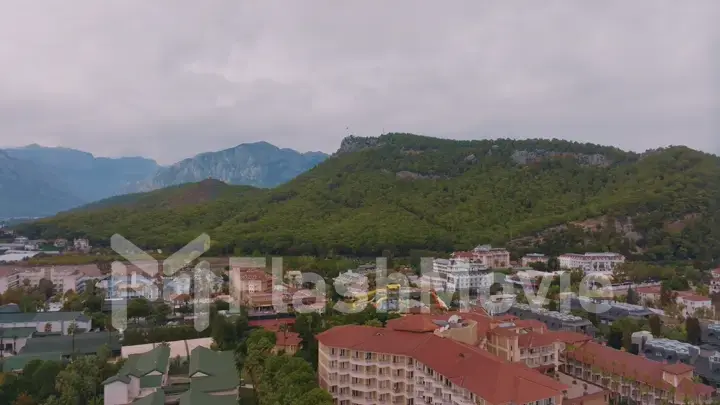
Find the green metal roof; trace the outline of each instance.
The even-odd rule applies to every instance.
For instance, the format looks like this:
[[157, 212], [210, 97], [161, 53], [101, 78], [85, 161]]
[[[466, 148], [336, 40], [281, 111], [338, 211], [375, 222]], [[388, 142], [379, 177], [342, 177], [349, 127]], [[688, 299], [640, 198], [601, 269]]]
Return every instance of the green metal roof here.
[[108, 345], [112, 351], [120, 351], [121, 345], [118, 333], [98, 332], [87, 332], [74, 335], [68, 335], [37, 337], [37, 336], [27, 340], [26, 345], [21, 349], [20, 354], [34, 354], [48, 352], [61, 352], [65, 355], [80, 354], [95, 354], [102, 345]]
[[130, 380], [129, 376], [134, 376], [140, 378], [141, 388], [147, 388], [160, 387], [162, 384], [162, 375], [154, 376], [148, 374], [154, 371], [164, 374], [169, 363], [170, 349], [168, 346], [160, 345], [146, 353], [130, 355], [126, 360], [122, 367], [116, 375], [109, 378], [102, 383], [107, 384], [117, 381], [128, 383]]
[[79, 321], [86, 322], [90, 320], [89, 317], [81, 312], [71, 312], [60, 311], [56, 312], [38, 312], [32, 313], [28, 312], [24, 313], [0, 313], [0, 324], [23, 322], [23, 323], [30, 322], [46, 322], [69, 321]]
[[27, 364], [33, 360], [52, 361], [62, 362], [62, 353], [54, 352], [47, 352], [45, 353], [27, 355], [21, 355], [23, 354], [3, 358], [2, 365], [2, 372], [13, 372], [22, 371]]
[[23, 327], [21, 328], [0, 328], [0, 338], [6, 339], [21, 338], [26, 338], [31, 336], [35, 331], [36, 333], [36, 328], [28, 327]]
[[[214, 392], [227, 391], [236, 388], [240, 383], [234, 359], [234, 353], [229, 351], [223, 352], [218, 352], [202, 347], [197, 347], [190, 354], [189, 374], [192, 378], [191, 381], [191, 390], [199, 392]], [[196, 377], [192, 377], [198, 371], [208, 376]]]
[[214, 375], [221, 374], [230, 369], [235, 369], [234, 352], [229, 351], [223, 352], [214, 351], [208, 348], [198, 346], [190, 353], [189, 374], [191, 376], [197, 372], [201, 372], [207, 375]]
[[224, 395], [220, 396], [210, 395], [199, 391], [189, 390], [179, 398], [179, 405], [238, 405], [238, 400], [237, 395]]
[[140, 399], [135, 400], [131, 405], [165, 405], [165, 394], [163, 390], [159, 390]]

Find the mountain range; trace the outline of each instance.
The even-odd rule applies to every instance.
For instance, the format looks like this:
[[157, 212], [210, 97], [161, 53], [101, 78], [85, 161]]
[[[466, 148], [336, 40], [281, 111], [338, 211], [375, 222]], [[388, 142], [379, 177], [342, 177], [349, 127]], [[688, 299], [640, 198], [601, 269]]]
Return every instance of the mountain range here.
[[96, 157], [89, 153], [68, 148], [46, 147], [35, 144], [19, 148], [0, 149], [0, 218], [27, 217], [42, 217], [114, 196], [152, 190], [212, 178], [231, 184], [273, 187], [292, 179], [325, 159], [327, 155], [318, 152], [300, 153], [290, 149], [282, 149], [265, 142], [259, 142], [239, 145], [222, 151], [204, 153], [166, 167], [160, 166], [153, 160], [140, 157], [128, 157], [114, 158]]
[[631, 258], [658, 261], [698, 260], [708, 264], [720, 257], [720, 157], [680, 146], [634, 153], [607, 146], [552, 140], [494, 140], [458, 141], [407, 134], [389, 134], [378, 137], [347, 137], [336, 154], [297, 177], [272, 189], [232, 186], [211, 180], [114, 198], [50, 218], [21, 225], [18, 229], [29, 236], [41, 238], [86, 236], [97, 246], [106, 246], [115, 232], [146, 248], [178, 249], [203, 232], [212, 237], [211, 255], [263, 253], [290, 255], [352, 255], [359, 256], [436, 254], [488, 243], [510, 246], [516, 253], [540, 251], [549, 254], [592, 251], [617, 251]]

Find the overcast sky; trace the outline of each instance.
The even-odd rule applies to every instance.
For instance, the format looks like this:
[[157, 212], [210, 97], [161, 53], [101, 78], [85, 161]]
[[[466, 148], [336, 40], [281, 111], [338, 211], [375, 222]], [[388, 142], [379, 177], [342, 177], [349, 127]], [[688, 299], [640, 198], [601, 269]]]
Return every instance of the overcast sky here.
[[78, 148], [103, 156], [144, 155], [166, 164], [197, 153], [260, 140], [295, 149], [333, 152], [348, 133], [372, 137], [384, 132], [411, 132], [456, 139], [553, 137], [606, 144], [637, 150], [678, 143], [716, 153], [720, 152], [720, 80], [719, 37], [720, 0], [668, 1], [660, 0], [582, 1], [366, 1], [116, 0], [3, 0], [0, 21], [0, 146], [15, 146], [33, 143]]

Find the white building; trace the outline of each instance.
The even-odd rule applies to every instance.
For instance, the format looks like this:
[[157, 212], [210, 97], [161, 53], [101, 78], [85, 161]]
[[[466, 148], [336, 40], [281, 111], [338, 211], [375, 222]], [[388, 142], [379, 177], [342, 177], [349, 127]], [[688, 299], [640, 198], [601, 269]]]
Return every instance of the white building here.
[[81, 238], [79, 239], [74, 239], [73, 244], [74, 249], [77, 251], [89, 251], [91, 248], [90, 244], [88, 239]]
[[714, 313], [714, 308], [710, 297], [702, 296], [693, 293], [689, 291], [679, 291], [677, 294], [676, 302], [682, 309], [682, 313], [684, 317], [693, 317], [695, 313], [698, 309], [704, 308]]
[[529, 254], [525, 255], [521, 260], [521, 263], [522, 267], [528, 267], [533, 263], [543, 263], [547, 265], [549, 260], [549, 257], [542, 254], [541, 254], [531, 253], [533, 254]]
[[711, 275], [712, 275], [712, 279], [710, 285], [710, 292], [713, 293], [720, 293], [720, 268], [719, 268], [712, 270]]
[[369, 285], [367, 277], [361, 274], [349, 270], [344, 273], [342, 273], [334, 279], [334, 288], [342, 295], [343, 293], [349, 294], [357, 292], [368, 292]]
[[586, 253], [584, 254], [564, 254], [558, 257], [559, 265], [561, 269], [573, 270], [577, 269], [582, 270], [587, 273], [602, 271], [611, 271], [618, 266], [625, 262], [625, 257], [616, 253]]
[[460, 258], [442, 259], [435, 259], [433, 262], [433, 271], [438, 276], [428, 278], [436, 288], [439, 283], [444, 291], [452, 293], [465, 290], [489, 288], [493, 283], [489, 276], [489, 269], [484, 260], [461, 257]]
[[0, 276], [4, 280], [0, 280], [0, 293], [4, 292], [8, 289], [15, 289], [27, 285], [31, 287], [37, 287], [42, 279], [48, 280], [52, 282], [54, 286], [54, 293], [58, 294], [67, 292], [71, 290], [80, 293], [84, 291], [85, 281], [88, 280], [84, 273], [73, 269], [58, 269], [51, 266], [46, 268], [19, 268], [15, 271], [5, 276]]

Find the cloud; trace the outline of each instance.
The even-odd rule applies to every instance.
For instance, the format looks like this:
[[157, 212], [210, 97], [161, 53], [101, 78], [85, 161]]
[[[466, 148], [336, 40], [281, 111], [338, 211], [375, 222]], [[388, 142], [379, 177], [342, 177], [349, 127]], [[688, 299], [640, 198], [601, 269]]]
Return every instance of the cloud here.
[[449, 4], [431, 1], [355, 2], [317, 1], [273, 3], [230, 0], [95, 1], [89, 0], [32, 2], [7, 0], [0, 18], [0, 98], [0, 145], [42, 144], [75, 147], [101, 155], [146, 155], [167, 163], [199, 153], [259, 140], [302, 150], [334, 151], [348, 131], [365, 136], [391, 131], [415, 132], [435, 136], [468, 139], [491, 137], [554, 137], [607, 144], [637, 150], [678, 143], [719, 153], [718, 51], [720, 4], [712, 0], [697, 0], [687, 4], [662, 0], [579, 2], [546, 0], [542, 2], [458, 1]]

